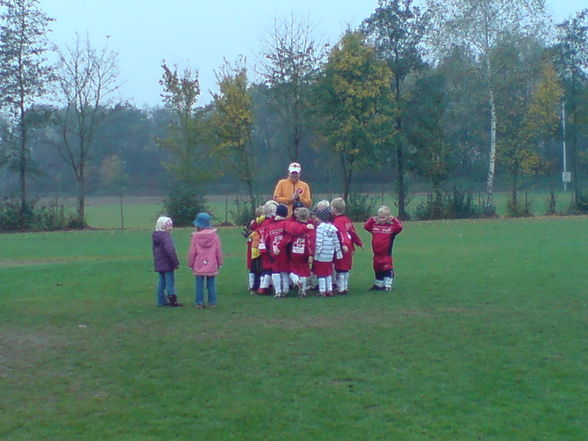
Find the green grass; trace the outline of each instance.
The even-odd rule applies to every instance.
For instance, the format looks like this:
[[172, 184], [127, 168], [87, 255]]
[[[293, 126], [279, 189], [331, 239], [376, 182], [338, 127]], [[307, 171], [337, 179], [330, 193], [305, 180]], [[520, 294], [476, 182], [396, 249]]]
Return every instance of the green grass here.
[[[0, 410], [0, 439], [8, 441], [53, 440], [377, 440], [497, 440], [588, 440], [588, 354], [586, 268], [588, 260], [588, 216], [516, 220], [408, 222], [395, 247], [397, 277], [392, 294], [371, 293], [371, 253], [365, 249], [357, 251], [348, 297], [275, 300], [247, 295], [243, 242], [238, 229], [220, 230], [227, 261], [218, 280], [218, 309], [200, 311], [193, 308], [193, 277], [184, 266], [177, 273], [178, 293], [186, 308], [155, 308], [155, 275], [152, 270], [149, 230], [19, 234], [0, 234]], [[183, 262], [191, 230], [181, 229], [172, 232], [180, 257]]]

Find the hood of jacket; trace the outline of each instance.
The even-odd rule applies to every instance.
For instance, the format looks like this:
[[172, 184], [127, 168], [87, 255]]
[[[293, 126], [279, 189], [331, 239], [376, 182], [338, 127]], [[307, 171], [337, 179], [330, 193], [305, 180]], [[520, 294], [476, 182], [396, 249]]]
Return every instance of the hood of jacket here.
[[215, 230], [211, 229], [204, 229], [197, 233], [194, 233], [195, 243], [202, 248], [209, 248], [213, 246], [215, 241], [216, 233], [215, 235]]
[[152, 236], [154, 245], [159, 245], [163, 244], [170, 232], [166, 231], [154, 231]]

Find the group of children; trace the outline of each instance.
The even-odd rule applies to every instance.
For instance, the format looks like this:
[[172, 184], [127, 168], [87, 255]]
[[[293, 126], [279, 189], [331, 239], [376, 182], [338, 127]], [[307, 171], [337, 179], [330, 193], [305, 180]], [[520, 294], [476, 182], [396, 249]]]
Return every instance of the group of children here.
[[[356, 246], [363, 248], [363, 244], [352, 222], [345, 214], [346, 203], [341, 197], [330, 201], [320, 201], [312, 212], [300, 203], [294, 203], [293, 215], [289, 217], [287, 206], [271, 200], [256, 209], [256, 218], [251, 221], [247, 231], [247, 267], [249, 271], [249, 289], [252, 295], [272, 295], [277, 298], [287, 297], [291, 286], [295, 287], [300, 297], [306, 297], [308, 289], [315, 288], [320, 296], [331, 297], [336, 294], [343, 295], [348, 294], [350, 273]], [[216, 277], [223, 263], [223, 257], [220, 238], [211, 225], [211, 216], [206, 213], [199, 213], [193, 223], [197, 230], [191, 235], [187, 263], [195, 277], [195, 304], [198, 309], [206, 308], [204, 301], [204, 283], [208, 293], [208, 308], [216, 307]], [[396, 217], [392, 216], [388, 207], [381, 206], [375, 217], [370, 217], [364, 224], [364, 228], [372, 234], [373, 268], [376, 277], [371, 290], [391, 291], [394, 276], [392, 250], [395, 237], [402, 231], [403, 225]], [[171, 235], [173, 224], [169, 217], [161, 216], [157, 221], [152, 237], [154, 268], [159, 275], [156, 298], [158, 306], [181, 307], [176, 294], [174, 272], [180, 265]]]
[[[201, 309], [205, 308], [204, 297], [204, 287], [205, 281], [208, 295], [208, 306], [213, 309], [216, 305], [216, 277], [223, 263], [223, 257], [220, 239], [215, 229], [212, 228], [210, 215], [206, 213], [199, 213], [193, 222], [196, 230], [191, 236], [187, 259], [187, 264], [192, 270], [195, 277], [195, 303], [197, 308]], [[156, 293], [157, 302], [158, 306], [165, 306], [178, 307], [183, 305], [178, 300], [175, 288], [174, 271], [179, 268], [179, 261], [170, 232], [173, 228], [173, 222], [169, 217], [161, 216], [157, 221], [152, 237], [152, 245], [155, 271], [159, 273], [159, 281]]]
[[[305, 297], [308, 290], [314, 287], [320, 296], [330, 297], [336, 294], [343, 295], [348, 294], [349, 278], [356, 245], [363, 248], [363, 244], [352, 222], [345, 214], [346, 203], [341, 197], [330, 202], [325, 200], [318, 203], [312, 213], [301, 204], [294, 203], [293, 215], [289, 218], [287, 207], [272, 200], [257, 208], [255, 217], [248, 227], [247, 267], [249, 271], [249, 289], [252, 295], [272, 295], [277, 298], [286, 297], [291, 285], [296, 288], [300, 297]], [[375, 274], [375, 280], [371, 290], [391, 291], [394, 274], [393, 269], [392, 249], [395, 236], [402, 231], [403, 225], [397, 218], [392, 216], [388, 207], [382, 205], [375, 216], [364, 222], [364, 228], [372, 234], [373, 267]]]

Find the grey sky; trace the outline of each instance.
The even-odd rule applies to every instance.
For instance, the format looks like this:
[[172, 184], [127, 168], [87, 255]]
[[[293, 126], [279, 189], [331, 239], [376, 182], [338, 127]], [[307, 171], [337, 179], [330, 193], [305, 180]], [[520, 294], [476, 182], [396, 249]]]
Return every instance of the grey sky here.
[[[119, 54], [121, 97], [140, 107], [147, 105], [152, 106], [161, 104], [159, 80], [161, 76], [161, 62], [164, 58], [168, 64], [197, 69], [199, 73], [202, 103], [210, 100], [210, 89], [216, 90], [215, 71], [223, 65], [223, 60], [235, 61], [240, 55], [246, 55], [250, 69], [257, 63], [262, 44], [272, 30], [274, 21], [291, 17], [308, 21], [315, 28], [314, 37], [322, 41], [334, 43], [348, 27], [355, 27], [375, 10], [378, 0], [227, 0], [223, 1], [197, 0], [40, 0], [41, 8], [56, 21], [51, 24], [50, 40], [59, 45], [73, 41], [76, 31], [83, 39], [87, 33], [95, 48], [106, 44]], [[584, 0], [547, 0], [548, 8], [555, 20], [560, 21], [586, 6]]]

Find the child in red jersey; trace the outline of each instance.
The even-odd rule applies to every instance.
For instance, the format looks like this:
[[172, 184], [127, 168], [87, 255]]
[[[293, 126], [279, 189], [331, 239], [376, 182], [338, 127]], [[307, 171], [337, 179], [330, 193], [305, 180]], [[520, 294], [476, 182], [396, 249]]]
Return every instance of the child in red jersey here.
[[310, 213], [308, 209], [303, 206], [295, 210], [296, 216], [296, 221], [287, 223], [285, 227], [286, 235], [283, 240], [289, 244], [290, 267], [290, 279], [297, 288], [299, 297], [306, 297], [307, 281], [311, 274], [310, 269], [313, 259], [315, 239], [315, 232], [314, 225], [308, 221]]
[[289, 259], [286, 250], [286, 244], [283, 240], [285, 233], [285, 225], [287, 221], [288, 211], [287, 205], [279, 204], [276, 209], [276, 214], [272, 222], [268, 225], [264, 241], [265, 247], [269, 254], [271, 259], [272, 282], [274, 286], [275, 292], [274, 297], [279, 298], [286, 297], [289, 289]]
[[391, 291], [392, 284], [394, 276], [393, 265], [392, 250], [395, 237], [402, 231], [403, 226], [399, 219], [392, 216], [388, 207], [383, 205], [378, 210], [376, 217], [370, 217], [364, 224], [364, 228], [372, 234], [373, 267], [375, 274], [375, 283], [369, 290], [380, 290]]
[[344, 258], [335, 260], [335, 264], [337, 293], [341, 295], [348, 294], [349, 276], [352, 265], [352, 259], [356, 245], [363, 248], [363, 244], [361, 239], [358, 235], [351, 220], [345, 214], [346, 202], [341, 198], [336, 198], [331, 201], [331, 211], [333, 215], [333, 224], [338, 231]]

